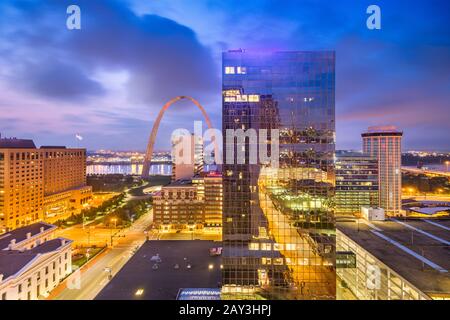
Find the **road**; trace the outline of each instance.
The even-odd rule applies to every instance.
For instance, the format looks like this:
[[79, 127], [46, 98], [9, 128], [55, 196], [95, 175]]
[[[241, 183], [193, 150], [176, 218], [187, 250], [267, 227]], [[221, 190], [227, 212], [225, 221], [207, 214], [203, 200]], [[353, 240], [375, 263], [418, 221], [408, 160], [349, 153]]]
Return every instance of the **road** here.
[[410, 167], [401, 167], [402, 171], [417, 174], [424, 174], [428, 176], [441, 176], [445, 177], [450, 178], [450, 172], [446, 171], [430, 170], [426, 170]]
[[[146, 235], [144, 232], [152, 222], [153, 216], [151, 211], [144, 215], [139, 219], [129, 228], [123, 231], [124, 236], [116, 239], [113, 247], [107, 249], [87, 265], [78, 272], [73, 273], [67, 280], [54, 289], [48, 299], [51, 300], [92, 300], [105, 287], [108, 282], [109, 272], [105, 271], [105, 268], [110, 268], [112, 277], [119, 271], [132, 256], [137, 248], [141, 246], [146, 239]], [[149, 238], [155, 240], [158, 236], [153, 233], [149, 233]]]
[[450, 202], [450, 195], [446, 194], [439, 195], [435, 194], [417, 195], [410, 195], [406, 194], [402, 197], [404, 201], [405, 200], [410, 199], [418, 201], [435, 201]]

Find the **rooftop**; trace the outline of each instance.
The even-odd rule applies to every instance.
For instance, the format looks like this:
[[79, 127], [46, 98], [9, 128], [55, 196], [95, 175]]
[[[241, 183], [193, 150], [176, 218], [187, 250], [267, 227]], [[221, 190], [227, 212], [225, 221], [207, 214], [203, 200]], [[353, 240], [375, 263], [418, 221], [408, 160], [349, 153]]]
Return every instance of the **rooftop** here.
[[37, 246], [30, 250], [21, 251], [19, 250], [0, 250], [0, 272], [3, 276], [3, 280], [4, 280], [11, 276], [16, 274], [24, 267], [29, 263], [35, 259], [41, 254], [49, 253], [54, 251], [67, 244], [73, 241], [63, 238], [56, 238], [45, 242]]
[[0, 138], [0, 150], [1, 148], [8, 149], [36, 149], [36, 147], [33, 141], [34, 140], [28, 139], [6, 138]]
[[450, 246], [450, 220], [418, 220], [411, 220], [372, 221], [369, 223], [359, 222], [359, 232], [357, 222], [338, 222], [337, 227], [340, 231], [420, 290], [425, 293], [440, 293], [450, 294], [450, 278], [449, 274], [450, 266], [449, 252]]
[[[175, 300], [181, 288], [217, 288], [221, 278], [221, 257], [210, 257], [209, 248], [221, 246], [220, 242], [197, 240], [160, 240], [158, 241], [147, 241], [99, 294], [95, 299], [102, 300], [129, 300], [133, 299], [156, 300]], [[150, 259], [158, 254], [162, 262], [156, 263]], [[186, 268], [187, 263], [192, 265], [191, 269]], [[158, 263], [158, 269], [151, 268]], [[179, 269], [174, 268], [175, 263], [179, 265]], [[187, 262], [183, 259], [187, 257]], [[209, 265], [213, 266], [211, 270]], [[136, 294], [139, 290], [140, 294]]]
[[397, 127], [391, 125], [388, 125], [384, 126], [373, 126], [369, 127], [367, 131], [363, 133], [362, 134], [363, 138], [365, 136], [369, 136], [373, 135], [377, 136], [378, 135], [400, 135], [400, 137], [403, 133], [397, 129]]
[[66, 149], [66, 146], [42, 146], [39, 148], [44, 149]]
[[180, 179], [173, 182], [172, 182], [168, 185], [164, 186], [164, 188], [171, 187], [187, 186], [191, 186], [192, 184], [192, 179]]
[[0, 250], [7, 249], [11, 241], [11, 240], [15, 239], [17, 244], [27, 239], [27, 234], [30, 233], [32, 237], [40, 233], [42, 227], [44, 232], [50, 229], [56, 229], [56, 226], [43, 222], [39, 222], [27, 226], [16, 229], [6, 233], [0, 235]]

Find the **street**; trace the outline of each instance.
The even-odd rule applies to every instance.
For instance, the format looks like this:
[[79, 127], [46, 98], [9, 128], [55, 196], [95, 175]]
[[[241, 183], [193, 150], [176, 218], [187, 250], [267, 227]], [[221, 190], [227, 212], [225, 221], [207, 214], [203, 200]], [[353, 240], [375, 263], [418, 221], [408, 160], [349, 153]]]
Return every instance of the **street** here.
[[[150, 209], [150, 212], [144, 215], [129, 228], [123, 231], [123, 237], [115, 239], [113, 247], [108, 249], [83, 267], [79, 273], [75, 272], [65, 281], [55, 288], [47, 299], [52, 300], [92, 300], [105, 287], [109, 280], [108, 276], [114, 276], [133, 255], [136, 248], [140, 247], [146, 239], [145, 231], [152, 221], [152, 213]], [[157, 235], [149, 232], [149, 239], [157, 240]], [[111, 272], [105, 271], [109, 268]]]

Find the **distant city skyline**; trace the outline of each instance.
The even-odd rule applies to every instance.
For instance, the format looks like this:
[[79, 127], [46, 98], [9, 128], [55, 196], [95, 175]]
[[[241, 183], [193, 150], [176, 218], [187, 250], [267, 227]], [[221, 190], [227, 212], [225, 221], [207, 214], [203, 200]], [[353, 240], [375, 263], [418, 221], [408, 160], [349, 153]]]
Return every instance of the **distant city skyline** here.
[[[83, 0], [77, 2], [81, 9], [82, 29], [69, 31], [66, 27], [66, 9], [70, 2], [53, 0], [20, 2], [5, 0], [0, 3], [0, 108], [0, 132], [2, 136], [34, 139], [40, 145], [62, 145], [85, 147], [89, 150], [103, 149], [144, 151], [151, 128], [161, 106], [174, 96], [186, 94], [198, 99], [207, 111], [216, 127], [221, 130], [221, 53], [229, 49], [277, 51], [290, 50], [336, 50], [336, 119], [337, 149], [362, 150], [360, 134], [372, 125], [395, 125], [404, 132], [403, 150], [450, 151], [448, 135], [450, 125], [449, 98], [450, 50], [449, 5], [448, 1], [376, 1], [382, 11], [382, 30], [367, 30], [366, 25], [368, 1], [347, 0], [337, 3], [309, 1], [252, 1], [211, 2], [111, 0], [107, 7]], [[166, 114], [155, 150], [168, 150], [170, 146], [170, 133], [177, 128], [193, 129], [193, 121], [201, 119], [201, 113], [188, 103], [181, 102]], [[77, 140], [76, 134], [82, 135], [83, 141]]]

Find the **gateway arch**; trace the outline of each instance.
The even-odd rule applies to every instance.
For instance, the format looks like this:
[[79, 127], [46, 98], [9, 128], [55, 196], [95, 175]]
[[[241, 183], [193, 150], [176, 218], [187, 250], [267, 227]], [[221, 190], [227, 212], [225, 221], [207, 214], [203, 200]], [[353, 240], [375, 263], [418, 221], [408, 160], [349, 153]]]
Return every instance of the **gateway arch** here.
[[[160, 123], [166, 110], [173, 104], [178, 101], [185, 99], [189, 100], [200, 109], [209, 129], [213, 129], [212, 124], [205, 110], [198, 101], [193, 98], [189, 96], [177, 96], [169, 101], [163, 106], [158, 115], [153, 126], [149, 139], [147, 146], [143, 165], [142, 174], [141, 173], [142, 178], [148, 178], [154, 146], [156, 138]], [[214, 143], [215, 157], [216, 163], [220, 163], [218, 160], [219, 155], [219, 151], [217, 143], [217, 139], [214, 138]]]

